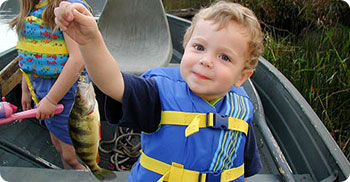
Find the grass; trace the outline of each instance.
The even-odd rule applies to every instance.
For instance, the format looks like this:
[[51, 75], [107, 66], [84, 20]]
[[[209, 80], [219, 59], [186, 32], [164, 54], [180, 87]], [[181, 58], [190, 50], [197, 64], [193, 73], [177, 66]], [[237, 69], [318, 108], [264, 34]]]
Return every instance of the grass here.
[[263, 56], [268, 60], [290, 80], [301, 93], [312, 107], [323, 122], [348, 159], [350, 159], [350, 125], [348, 124], [350, 117], [350, 27], [337, 26], [326, 31], [315, 31], [301, 34], [298, 36], [290, 35], [281, 37], [270, 31], [266, 31], [265, 44], [265, 51]]

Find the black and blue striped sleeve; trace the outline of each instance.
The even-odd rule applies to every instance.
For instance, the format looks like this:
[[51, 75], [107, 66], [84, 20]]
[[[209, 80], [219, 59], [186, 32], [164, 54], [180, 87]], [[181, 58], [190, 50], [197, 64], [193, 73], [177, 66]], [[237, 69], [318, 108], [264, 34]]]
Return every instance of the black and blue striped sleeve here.
[[108, 96], [106, 96], [104, 104], [105, 116], [107, 121], [111, 124], [115, 124], [121, 127], [125, 127], [130, 128], [149, 133], [151, 133], [157, 130], [160, 122], [161, 111], [161, 107], [158, 89], [156, 82], [152, 79], [147, 79], [126, 73], [122, 73], [124, 80], [124, 84], [125, 86], [123, 98], [121, 103], [113, 99]]

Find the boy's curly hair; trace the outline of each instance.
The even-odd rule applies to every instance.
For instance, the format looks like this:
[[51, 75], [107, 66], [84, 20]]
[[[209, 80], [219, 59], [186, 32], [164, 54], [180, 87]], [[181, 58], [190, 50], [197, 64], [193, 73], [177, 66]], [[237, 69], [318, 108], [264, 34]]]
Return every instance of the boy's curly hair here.
[[255, 69], [258, 63], [258, 58], [263, 52], [264, 47], [263, 44], [263, 35], [260, 24], [257, 18], [253, 12], [249, 9], [239, 4], [230, 2], [220, 1], [213, 4], [210, 7], [202, 9], [194, 16], [192, 20], [192, 24], [186, 31], [184, 36], [183, 47], [185, 48], [191, 37], [193, 32], [196, 25], [199, 20], [213, 20], [219, 23], [219, 29], [224, 27], [231, 21], [235, 21], [240, 24], [244, 25], [247, 29], [250, 36], [250, 40], [248, 43], [248, 58], [247, 62], [246, 69]]

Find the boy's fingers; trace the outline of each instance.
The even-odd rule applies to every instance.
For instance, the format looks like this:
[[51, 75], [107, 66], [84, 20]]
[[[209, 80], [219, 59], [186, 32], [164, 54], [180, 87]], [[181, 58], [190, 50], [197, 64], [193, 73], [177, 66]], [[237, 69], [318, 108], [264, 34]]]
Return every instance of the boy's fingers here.
[[66, 21], [72, 21], [73, 17], [72, 12], [71, 3], [70, 3], [63, 1], [62, 1], [57, 8], [55, 8], [54, 12], [56, 16], [59, 20], [63, 22]]
[[86, 18], [86, 16], [91, 16], [91, 14], [86, 8], [86, 7], [80, 4], [75, 4], [73, 5], [74, 9], [72, 10], [72, 14], [73, 16], [75, 21], [79, 22], [83, 22]]
[[55, 22], [61, 29], [61, 30], [65, 31], [72, 21], [75, 21], [79, 23], [84, 21], [85, 16], [92, 16], [90, 12], [86, 8], [86, 7], [81, 4], [77, 3], [70, 3], [62, 1], [58, 7], [54, 9], [55, 16]]
[[84, 21], [85, 15], [80, 12], [79, 11], [75, 9], [74, 11], [73, 9], [73, 12], [74, 20], [78, 22]]
[[84, 15], [89, 16], [91, 15], [90, 11], [83, 5], [78, 3], [74, 3], [73, 5], [72, 3], [72, 7], [78, 11], [80, 13]]
[[65, 29], [69, 24], [69, 23], [59, 18], [61, 17], [57, 16], [55, 18], [55, 24], [59, 26], [61, 29]]
[[[73, 15], [69, 15], [69, 11], [67, 11], [67, 3], [65, 2], [61, 2], [59, 6], [54, 9], [55, 19], [55, 23], [63, 30], [64, 28], [65, 30], [67, 26], [69, 26], [70, 21], [66, 21], [69, 19], [73, 19], [72, 16]], [[72, 18], [66, 18], [70, 16]]]
[[54, 9], [54, 13], [56, 17], [63, 25], [67, 26], [67, 22], [69, 24], [72, 20], [73, 22], [73, 10], [75, 9], [79, 9], [77, 10], [82, 11], [80, 6], [84, 6], [83, 5], [75, 3], [71, 3], [63, 1], [59, 4], [59, 6]]

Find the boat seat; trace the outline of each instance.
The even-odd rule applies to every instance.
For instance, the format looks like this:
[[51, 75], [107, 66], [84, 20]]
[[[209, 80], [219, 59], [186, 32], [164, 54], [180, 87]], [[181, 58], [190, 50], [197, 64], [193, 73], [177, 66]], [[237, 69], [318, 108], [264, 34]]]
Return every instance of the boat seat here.
[[112, 55], [117, 61], [120, 67], [121, 71], [139, 75], [148, 70], [155, 67], [166, 67], [170, 61], [172, 54], [172, 45], [169, 27], [161, 0], [149, 0], [145, 1], [133, 0], [107, 0], [98, 22], [98, 25], [107, 46]]

